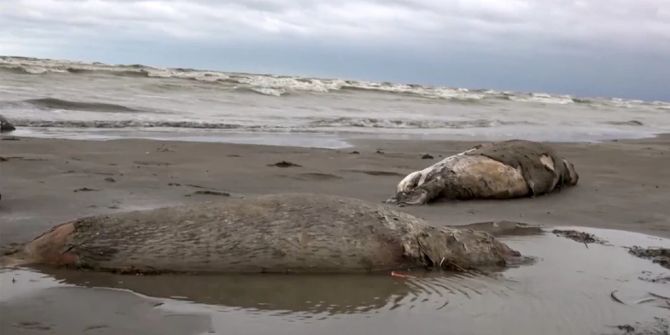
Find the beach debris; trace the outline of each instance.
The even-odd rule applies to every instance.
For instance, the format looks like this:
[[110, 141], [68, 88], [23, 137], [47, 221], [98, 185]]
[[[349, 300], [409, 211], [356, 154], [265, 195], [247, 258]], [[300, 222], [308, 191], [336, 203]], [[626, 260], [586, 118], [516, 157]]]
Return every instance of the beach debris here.
[[654, 283], [670, 283], [670, 275], [666, 274], [655, 274], [650, 271], [642, 271], [640, 276], [638, 276], [638, 279], [644, 281]]
[[17, 323], [13, 325], [14, 327], [19, 328], [30, 330], [35, 330], [44, 331], [51, 330], [51, 327], [36, 321], [23, 321]]
[[112, 183], [116, 182], [117, 181], [113, 178], [111, 177], [108, 177], [104, 178], [104, 181]]
[[429, 159], [434, 159], [434, 156], [431, 155], [427, 153], [426, 153], [422, 155], [421, 158], [422, 159], [426, 160]]
[[109, 328], [109, 326], [108, 325], [104, 325], [100, 324], [101, 325], [96, 325], [86, 326], [88, 327], [84, 328], [84, 331], [87, 331], [100, 329]]
[[156, 152], [173, 152], [175, 151], [168, 146], [169, 145], [161, 144], [157, 149], [156, 147]]
[[98, 189], [94, 189], [86, 187], [84, 187], [76, 189], [72, 192], [84, 192], [99, 191]]
[[13, 131], [16, 129], [6, 118], [1, 115], [0, 116], [0, 132], [8, 132]]
[[377, 149], [376, 152], [377, 154], [381, 154], [382, 155], [386, 153], [381, 149]]
[[616, 325], [617, 329], [624, 331], [626, 333], [631, 333], [635, 331], [635, 328], [632, 326], [628, 324], [624, 324], [626, 325], [619, 325], [617, 327]]
[[287, 168], [290, 167], [301, 167], [301, 165], [292, 162], [286, 161], [281, 161], [273, 164], [269, 164], [268, 166], [273, 167]]
[[665, 296], [661, 295], [651, 292], [649, 292], [650, 295], [656, 298], [663, 299], [669, 301], [670, 301], [670, 297]]
[[648, 248], [643, 248], [638, 246], [634, 246], [628, 249], [629, 253], [635, 256], [652, 260], [652, 262], [656, 263], [666, 268], [670, 269], [670, 248], [656, 248], [652, 247]]
[[208, 187], [195, 184], [185, 184], [185, 186], [196, 188], [205, 189], [213, 189], [210, 187]]
[[471, 199], [505, 199], [523, 197], [532, 197], [556, 191], [568, 186], [576, 185], [579, 177], [572, 163], [556, 154], [553, 149], [543, 143], [521, 140], [510, 140], [479, 145], [458, 154], [450, 156], [424, 169], [410, 173], [397, 184], [396, 194], [386, 201], [393, 204], [424, 205], [437, 198], [466, 200]]
[[619, 332], [616, 334], [637, 335], [666, 335], [670, 334], [670, 324], [667, 318], [658, 317], [654, 317], [653, 321], [645, 322], [637, 322], [633, 325], [629, 324], [626, 324], [614, 326]]
[[594, 235], [589, 233], [581, 232], [573, 230], [563, 230], [555, 229], [551, 232], [557, 236], [561, 236], [572, 240], [578, 242], [585, 244], [588, 248], [588, 243], [605, 244], [605, 241], [600, 239]]
[[614, 294], [619, 290], [615, 290], [610, 293], [610, 297], [615, 301], [621, 304], [625, 304], [624, 305], [626, 304]]
[[225, 196], [230, 196], [230, 193], [218, 191], [206, 190], [199, 190], [185, 196], [189, 197], [193, 195], [206, 195]]
[[350, 154], [357, 155], [361, 153], [358, 151], [351, 151]]

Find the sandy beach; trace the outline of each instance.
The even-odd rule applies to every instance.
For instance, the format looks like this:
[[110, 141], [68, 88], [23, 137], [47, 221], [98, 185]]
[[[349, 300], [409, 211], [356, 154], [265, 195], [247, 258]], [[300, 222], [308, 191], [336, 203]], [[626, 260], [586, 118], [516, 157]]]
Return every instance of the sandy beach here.
[[[441, 201], [425, 206], [407, 206], [399, 209], [416, 215], [435, 225], [459, 225], [492, 220], [512, 220], [550, 228], [556, 226], [597, 227], [592, 231], [615, 245], [586, 247], [560, 237], [505, 239], [512, 246], [542, 260], [536, 265], [507, 270], [503, 277], [439, 276], [398, 281], [390, 277], [228, 277], [135, 276], [40, 269], [1, 269], [0, 274], [0, 330], [4, 334], [84, 333], [99, 334], [197, 334], [214, 333], [257, 334], [295, 334], [356, 332], [373, 327], [387, 333], [404, 333], [419, 328], [425, 333], [444, 333], [436, 318], [449, 323], [452, 334], [476, 334], [481, 332], [568, 334], [662, 334], [670, 327], [663, 316], [665, 300], [656, 297], [670, 294], [662, 267], [628, 255], [625, 245], [666, 245], [670, 234], [670, 169], [670, 135], [653, 138], [592, 143], [552, 143], [553, 148], [575, 164], [581, 178], [577, 186], [544, 196], [509, 200]], [[407, 174], [467, 148], [479, 142], [384, 140], [349, 139], [350, 149], [326, 149], [238, 144], [129, 140], [94, 141], [5, 137], [0, 142], [0, 248], [27, 241], [53, 225], [84, 216], [207, 201], [220, 201], [257, 194], [288, 192], [311, 192], [348, 196], [379, 203], [393, 195], [397, 182]], [[612, 298], [645, 302], [632, 308]], [[514, 308], [500, 310], [501, 303]], [[640, 332], [627, 332], [629, 325]]]

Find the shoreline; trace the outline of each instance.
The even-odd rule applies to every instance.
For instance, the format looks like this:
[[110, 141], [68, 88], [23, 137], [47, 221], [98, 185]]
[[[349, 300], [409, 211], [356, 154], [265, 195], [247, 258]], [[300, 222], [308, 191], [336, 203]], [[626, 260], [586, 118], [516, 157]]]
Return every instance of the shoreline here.
[[[354, 197], [378, 204], [392, 195], [399, 180], [407, 174], [483, 141], [428, 141], [353, 139], [349, 149], [331, 149], [239, 144], [136, 140], [93, 141], [27, 138], [21, 137], [14, 141], [2, 140], [0, 144], [2, 175], [0, 181], [1, 246], [26, 241], [54, 225], [84, 216], [197, 202], [226, 200], [218, 192], [230, 193], [234, 197], [256, 194], [288, 192], [315, 192]], [[445, 201], [423, 206], [398, 208], [437, 225], [459, 225], [482, 221], [509, 220], [546, 226], [569, 225], [626, 230], [670, 238], [670, 207], [666, 205], [670, 195], [670, 172], [661, 168], [670, 165], [670, 134], [653, 138], [592, 143], [552, 143], [554, 149], [574, 163], [580, 175], [580, 184], [560, 192], [538, 197], [504, 200]], [[301, 166], [284, 168], [268, 166], [281, 161], [289, 161]], [[431, 154], [435, 159], [420, 159], [425, 152]]]
[[21, 127], [10, 133], [0, 135], [0, 139], [5, 137], [91, 141], [142, 140], [170, 142], [218, 143], [262, 145], [342, 150], [353, 147], [357, 143], [389, 141], [432, 142], [440, 141], [473, 143], [480, 142], [501, 141], [518, 138], [534, 141], [556, 144], [595, 143], [602, 143], [621, 140], [630, 141], [650, 139], [666, 136], [670, 133], [658, 132], [622, 130], [606, 133], [589, 133], [589, 128], [577, 127], [561, 130], [549, 135], [541, 130], [515, 129], [516, 136], [511, 136], [503, 130], [494, 128], [482, 128], [486, 131], [469, 133], [477, 128], [456, 129], [452, 134], [434, 133], [432, 129], [415, 129], [405, 132], [384, 132], [372, 133], [364, 131], [359, 132], [352, 129], [344, 131], [287, 131], [287, 132], [228, 130], [214, 134], [209, 129], [194, 129], [161, 127], [108, 129], [104, 128], [51, 128], [47, 131], [39, 127]]

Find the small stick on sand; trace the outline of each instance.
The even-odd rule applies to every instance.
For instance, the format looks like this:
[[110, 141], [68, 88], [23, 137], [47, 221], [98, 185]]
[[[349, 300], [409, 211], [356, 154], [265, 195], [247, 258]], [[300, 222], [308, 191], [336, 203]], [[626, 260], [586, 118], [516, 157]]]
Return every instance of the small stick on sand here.
[[657, 298], [664, 299], [670, 301], [670, 297], [668, 297], [661, 295], [650, 292], [649, 293], [650, 295]]
[[612, 291], [610, 295], [613, 300], [620, 303], [625, 305], [625, 303], [621, 300], [615, 296], [615, 293], [619, 290], [615, 290], [613, 291]]

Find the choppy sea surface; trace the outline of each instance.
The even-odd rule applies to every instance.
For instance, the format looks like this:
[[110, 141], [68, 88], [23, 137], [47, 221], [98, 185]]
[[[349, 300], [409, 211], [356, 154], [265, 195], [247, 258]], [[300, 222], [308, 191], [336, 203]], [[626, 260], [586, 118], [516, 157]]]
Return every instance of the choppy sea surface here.
[[427, 86], [408, 84], [211, 71], [177, 68], [159, 68], [142, 65], [118, 65], [0, 56], [0, 113], [17, 126], [16, 135], [25, 136], [93, 139], [142, 138], [255, 143], [329, 147], [346, 146], [345, 138], [358, 137], [498, 140], [513, 138], [554, 141], [597, 141], [618, 138], [639, 138], [670, 132], [670, 102], [515, 92]]

